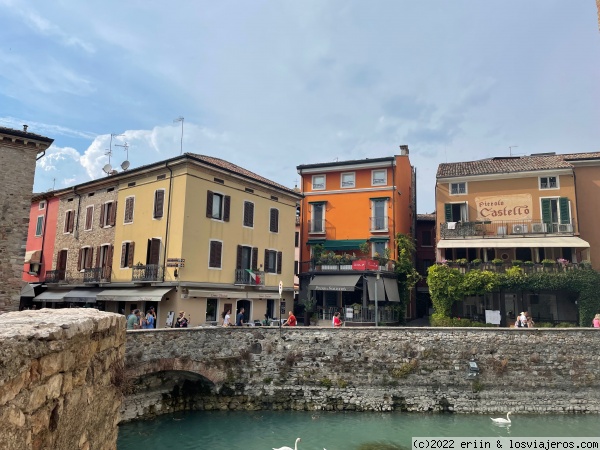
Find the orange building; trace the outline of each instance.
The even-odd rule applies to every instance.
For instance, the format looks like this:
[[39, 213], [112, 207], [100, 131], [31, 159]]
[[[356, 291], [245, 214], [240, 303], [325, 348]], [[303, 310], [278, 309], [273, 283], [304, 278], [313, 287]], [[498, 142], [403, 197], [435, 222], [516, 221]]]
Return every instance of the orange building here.
[[[304, 165], [297, 166], [301, 179], [301, 189], [304, 196], [301, 207], [300, 254], [300, 300], [312, 300], [316, 302], [319, 319], [329, 321], [334, 312], [341, 310], [347, 323], [359, 316], [362, 322], [371, 322], [375, 320], [372, 301], [377, 299], [382, 309], [377, 318], [383, 322], [394, 322], [398, 318], [386, 313], [392, 310], [387, 302], [399, 302], [395, 273], [387, 262], [397, 259], [397, 250], [393, 240], [398, 233], [413, 235], [415, 222], [415, 173], [410, 163], [408, 147], [402, 145], [400, 155], [379, 158]], [[379, 275], [370, 270], [353, 270], [352, 262], [357, 259], [378, 260]], [[410, 305], [408, 313], [409, 317], [413, 315], [414, 306]]]

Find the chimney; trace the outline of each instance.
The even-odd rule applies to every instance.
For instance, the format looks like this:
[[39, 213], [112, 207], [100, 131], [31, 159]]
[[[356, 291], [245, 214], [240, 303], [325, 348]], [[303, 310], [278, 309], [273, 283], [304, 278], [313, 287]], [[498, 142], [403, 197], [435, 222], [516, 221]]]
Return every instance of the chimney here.
[[408, 145], [400, 145], [400, 155], [405, 156], [409, 154], [409, 150]]
[[23, 131], [26, 132], [27, 132], [28, 126], [29, 125], [24, 124], [23, 127]]

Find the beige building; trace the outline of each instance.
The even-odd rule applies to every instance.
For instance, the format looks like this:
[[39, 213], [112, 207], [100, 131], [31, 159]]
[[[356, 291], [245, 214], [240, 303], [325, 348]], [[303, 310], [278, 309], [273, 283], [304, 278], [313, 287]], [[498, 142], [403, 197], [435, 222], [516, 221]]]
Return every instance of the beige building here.
[[24, 284], [22, 277], [32, 192], [36, 160], [43, 157], [46, 149], [52, 144], [53, 140], [27, 131], [26, 125], [23, 131], [0, 127], [0, 167], [2, 167], [0, 197], [0, 313], [19, 309], [21, 289]]

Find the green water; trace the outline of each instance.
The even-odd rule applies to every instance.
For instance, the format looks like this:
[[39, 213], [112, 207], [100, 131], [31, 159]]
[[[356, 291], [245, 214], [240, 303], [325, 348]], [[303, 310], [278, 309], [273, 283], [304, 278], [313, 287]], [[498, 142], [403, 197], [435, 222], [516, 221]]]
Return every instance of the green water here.
[[211, 412], [200, 411], [162, 416], [154, 420], [126, 423], [119, 428], [118, 450], [161, 450], [166, 449], [189, 450], [219, 449], [236, 450], [268, 450], [285, 446], [293, 448], [296, 437], [302, 437], [297, 450], [358, 450], [361, 445], [376, 442], [401, 445], [409, 450], [412, 436], [544, 437], [558, 436], [573, 437], [585, 437], [600, 436], [600, 415], [511, 415], [512, 423], [509, 427], [494, 425], [489, 418], [502, 415], [435, 415], [392, 413], [383, 414], [379, 413], [278, 412], [270, 411], [248, 412]]

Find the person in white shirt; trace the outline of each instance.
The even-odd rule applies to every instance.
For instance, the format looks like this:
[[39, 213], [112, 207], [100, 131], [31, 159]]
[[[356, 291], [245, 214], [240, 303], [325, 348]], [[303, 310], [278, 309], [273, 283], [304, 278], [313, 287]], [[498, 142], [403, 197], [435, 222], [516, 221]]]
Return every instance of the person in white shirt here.
[[230, 326], [230, 318], [231, 311], [229, 310], [225, 312], [224, 312], [222, 316], [223, 316], [223, 326], [226, 327]]

